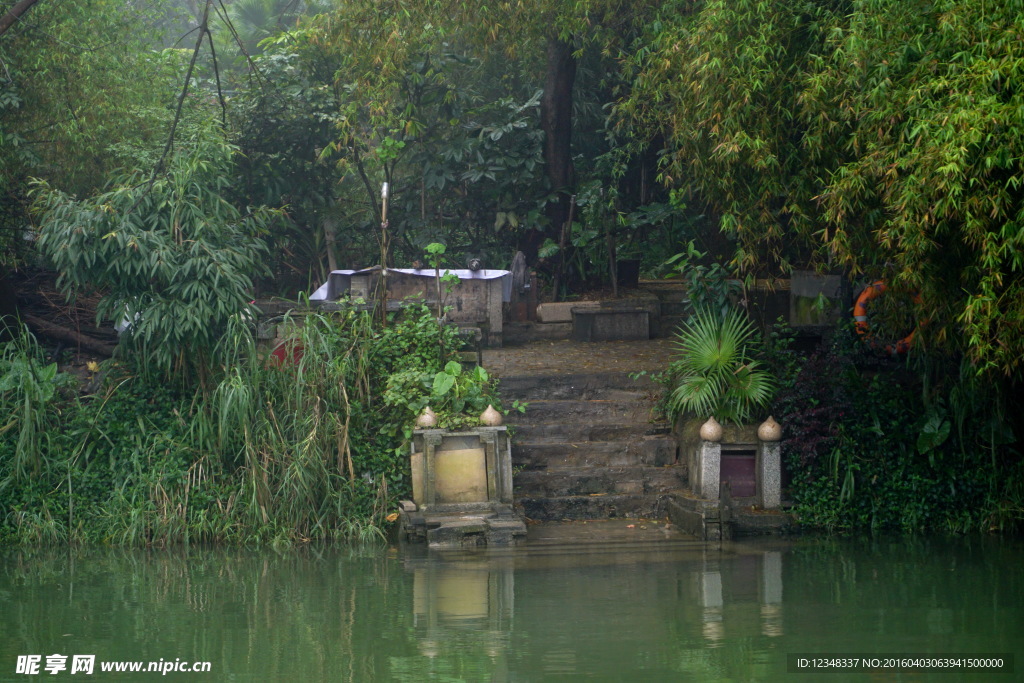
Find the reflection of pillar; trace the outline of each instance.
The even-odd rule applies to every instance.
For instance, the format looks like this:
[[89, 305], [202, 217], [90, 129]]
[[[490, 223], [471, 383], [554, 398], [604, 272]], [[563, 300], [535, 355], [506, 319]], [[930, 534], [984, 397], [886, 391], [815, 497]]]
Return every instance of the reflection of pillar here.
[[716, 644], [722, 641], [724, 637], [723, 618], [723, 605], [724, 605], [721, 573], [717, 571], [705, 571], [700, 573], [700, 602], [703, 609], [702, 616], [702, 630], [704, 638], [710, 642]]
[[722, 578], [720, 571], [705, 571], [701, 573], [700, 597], [701, 606], [706, 609], [714, 608], [721, 609], [724, 603], [723, 598]]
[[782, 604], [783, 594], [782, 565], [782, 554], [778, 551], [764, 552], [762, 566], [762, 602], [768, 604]]
[[783, 583], [782, 576], [782, 553], [777, 551], [771, 551], [764, 554], [762, 558], [761, 573], [761, 629], [764, 636], [775, 637], [783, 635], [782, 616]]

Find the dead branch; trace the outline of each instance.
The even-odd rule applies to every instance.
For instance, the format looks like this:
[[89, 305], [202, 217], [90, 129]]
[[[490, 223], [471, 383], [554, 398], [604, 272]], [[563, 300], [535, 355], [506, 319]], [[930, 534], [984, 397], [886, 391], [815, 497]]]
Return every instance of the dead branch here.
[[113, 356], [115, 346], [100, 341], [68, 328], [61, 326], [31, 315], [22, 315], [23, 321], [36, 332], [45, 336], [74, 344], [83, 349], [99, 355], [109, 357]]

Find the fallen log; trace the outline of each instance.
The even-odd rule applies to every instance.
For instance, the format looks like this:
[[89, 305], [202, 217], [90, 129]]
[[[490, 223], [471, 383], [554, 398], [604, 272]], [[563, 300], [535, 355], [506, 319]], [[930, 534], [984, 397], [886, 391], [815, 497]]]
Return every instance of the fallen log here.
[[22, 319], [32, 330], [45, 336], [67, 342], [87, 351], [108, 357], [113, 355], [116, 346], [89, 337], [69, 328], [61, 326], [31, 315], [23, 315]]

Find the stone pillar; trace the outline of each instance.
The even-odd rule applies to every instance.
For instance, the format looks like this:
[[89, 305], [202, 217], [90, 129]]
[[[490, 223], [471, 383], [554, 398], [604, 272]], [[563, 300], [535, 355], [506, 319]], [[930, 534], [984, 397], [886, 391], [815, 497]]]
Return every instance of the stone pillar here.
[[426, 430], [423, 436], [423, 451], [422, 470], [424, 498], [419, 509], [425, 511], [434, 505], [436, 501], [436, 478], [435, 459], [438, 448], [442, 443], [442, 430]]
[[695, 491], [700, 497], [710, 500], [718, 500], [720, 496], [721, 456], [721, 449], [722, 427], [712, 416], [700, 429], [701, 442], [698, 448], [698, 466], [697, 471], [699, 478]]
[[487, 281], [486, 296], [487, 318], [488, 322], [486, 343], [489, 348], [500, 348], [503, 344], [503, 317], [502, 278], [495, 278]]
[[781, 426], [770, 416], [758, 429], [759, 446], [757, 452], [756, 475], [756, 491], [758, 503], [762, 509], [778, 509], [781, 505]]
[[492, 427], [479, 427], [480, 439], [485, 451], [488, 476], [488, 501], [512, 504], [512, 483], [511, 444], [507, 434], [507, 426], [494, 426]]

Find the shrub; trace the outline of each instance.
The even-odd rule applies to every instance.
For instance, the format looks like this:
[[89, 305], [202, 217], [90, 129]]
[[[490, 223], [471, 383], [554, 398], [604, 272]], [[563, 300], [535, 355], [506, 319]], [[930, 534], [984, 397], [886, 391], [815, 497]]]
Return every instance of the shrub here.
[[222, 196], [229, 184], [234, 150], [214, 131], [200, 134], [190, 147], [174, 155], [166, 176], [148, 179], [136, 173], [117, 181], [111, 189], [90, 199], [77, 200], [40, 181], [36, 186], [34, 210], [40, 221], [39, 247], [61, 274], [60, 281], [67, 293], [80, 288], [96, 288], [104, 293], [96, 312], [99, 317], [128, 323], [120, 345], [137, 353], [141, 367], [178, 380], [207, 379], [217, 363], [212, 354], [232, 317], [256, 313], [250, 305], [253, 278], [265, 272], [267, 249], [259, 235], [273, 214], [265, 208], [253, 209], [244, 216]]

